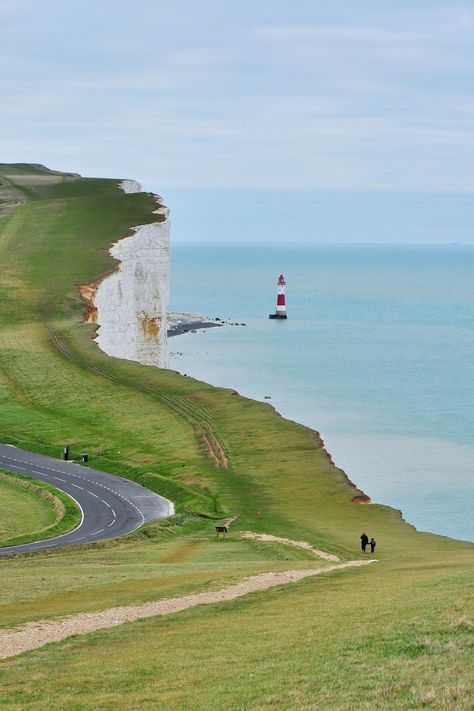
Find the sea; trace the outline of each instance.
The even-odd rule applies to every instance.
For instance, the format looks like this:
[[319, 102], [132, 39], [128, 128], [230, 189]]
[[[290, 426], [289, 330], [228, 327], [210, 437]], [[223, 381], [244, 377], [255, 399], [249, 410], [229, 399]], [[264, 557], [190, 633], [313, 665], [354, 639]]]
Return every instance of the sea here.
[[[420, 529], [474, 542], [474, 246], [438, 246], [213, 244], [184, 242], [173, 245], [171, 310], [198, 313], [244, 325], [208, 329], [170, 339], [171, 368], [209, 383], [232, 388], [249, 397], [271, 403], [283, 416], [319, 430], [336, 464], [373, 500], [401, 510], [405, 519]], [[275, 311], [277, 279], [281, 272], [286, 278], [287, 321], [269, 320], [268, 315]]]

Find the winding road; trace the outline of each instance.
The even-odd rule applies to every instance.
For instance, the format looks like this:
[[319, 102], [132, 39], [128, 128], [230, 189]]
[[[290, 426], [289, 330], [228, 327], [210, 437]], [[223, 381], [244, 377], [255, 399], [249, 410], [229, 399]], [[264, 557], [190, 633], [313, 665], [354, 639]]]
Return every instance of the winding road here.
[[81, 509], [82, 517], [80, 524], [72, 531], [57, 537], [22, 545], [0, 548], [0, 555], [9, 555], [79, 544], [83, 544], [117, 537], [133, 531], [147, 522], [168, 517], [174, 513], [174, 506], [170, 501], [146, 488], [127, 479], [70, 462], [66, 462], [19, 449], [13, 446], [0, 444], [0, 468], [25, 475], [47, 483], [64, 492], [74, 499]]

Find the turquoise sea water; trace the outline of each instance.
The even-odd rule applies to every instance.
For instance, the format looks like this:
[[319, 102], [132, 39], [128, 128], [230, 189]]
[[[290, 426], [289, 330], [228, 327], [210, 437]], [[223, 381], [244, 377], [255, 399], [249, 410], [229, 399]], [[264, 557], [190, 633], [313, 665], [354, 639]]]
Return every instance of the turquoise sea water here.
[[[292, 246], [177, 244], [173, 247], [172, 310], [198, 312], [248, 324], [244, 327], [228, 327], [176, 337], [169, 342], [173, 353], [170, 367], [211, 383], [237, 389], [240, 393], [263, 401], [265, 395], [283, 415], [319, 430], [337, 465], [374, 500], [401, 509], [405, 518], [418, 528], [474, 541], [474, 246], [426, 247], [386, 246]], [[268, 314], [275, 309], [276, 278], [282, 271], [287, 279], [288, 321], [269, 321]]]

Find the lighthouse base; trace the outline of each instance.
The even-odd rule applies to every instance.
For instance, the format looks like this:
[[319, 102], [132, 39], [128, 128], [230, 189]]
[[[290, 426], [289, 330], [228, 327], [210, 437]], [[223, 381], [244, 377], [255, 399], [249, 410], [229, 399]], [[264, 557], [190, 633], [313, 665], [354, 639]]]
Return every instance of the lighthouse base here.
[[269, 319], [287, 319], [287, 315], [286, 314], [282, 314], [274, 313], [276, 314], [271, 314], [269, 315]]

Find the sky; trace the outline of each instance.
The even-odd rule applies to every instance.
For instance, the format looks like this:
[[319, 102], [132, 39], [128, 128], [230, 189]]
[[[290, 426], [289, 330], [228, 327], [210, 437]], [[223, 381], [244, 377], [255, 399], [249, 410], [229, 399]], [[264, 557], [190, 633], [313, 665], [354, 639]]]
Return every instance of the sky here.
[[240, 0], [232, 3], [221, 0], [135, 0], [0, 0], [0, 162], [40, 162], [52, 168], [100, 177], [126, 177], [138, 180], [147, 189], [161, 194], [172, 211], [175, 241], [193, 241], [473, 243], [474, 231], [474, 6], [468, 2], [440, 2], [436, 0], [329, 0]]

